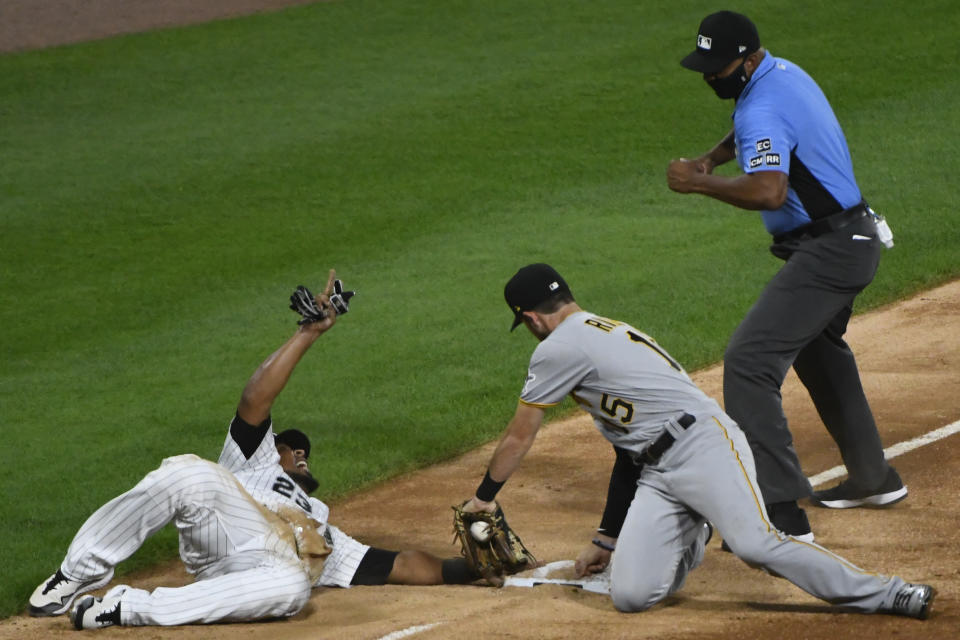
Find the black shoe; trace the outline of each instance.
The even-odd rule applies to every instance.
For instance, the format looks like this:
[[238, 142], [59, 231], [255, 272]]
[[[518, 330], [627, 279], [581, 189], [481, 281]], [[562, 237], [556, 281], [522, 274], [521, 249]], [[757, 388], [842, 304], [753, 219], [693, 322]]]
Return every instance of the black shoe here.
[[808, 519], [804, 510], [798, 506], [797, 501], [790, 501], [767, 504], [766, 509], [771, 522], [781, 532], [794, 537], [803, 542], [814, 542], [814, 537]]
[[818, 506], [837, 509], [851, 508], [865, 506], [879, 507], [892, 505], [907, 497], [907, 488], [894, 468], [890, 467], [885, 480], [881, 486], [874, 489], [864, 489], [856, 485], [849, 479], [830, 489], [814, 492], [812, 496], [812, 502]]

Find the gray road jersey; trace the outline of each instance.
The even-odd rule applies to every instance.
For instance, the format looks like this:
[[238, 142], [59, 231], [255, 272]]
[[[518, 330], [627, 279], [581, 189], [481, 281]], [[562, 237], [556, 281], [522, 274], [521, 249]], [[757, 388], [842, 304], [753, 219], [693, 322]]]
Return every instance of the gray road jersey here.
[[679, 364], [649, 336], [627, 324], [582, 311], [568, 316], [535, 350], [531, 358], [527, 379], [521, 394], [521, 403], [541, 407], [556, 405], [568, 394], [585, 410], [592, 415], [599, 431], [615, 446], [640, 453], [662, 430], [666, 421], [683, 413], [698, 414], [719, 414], [721, 410], [718, 404], [698, 388]]

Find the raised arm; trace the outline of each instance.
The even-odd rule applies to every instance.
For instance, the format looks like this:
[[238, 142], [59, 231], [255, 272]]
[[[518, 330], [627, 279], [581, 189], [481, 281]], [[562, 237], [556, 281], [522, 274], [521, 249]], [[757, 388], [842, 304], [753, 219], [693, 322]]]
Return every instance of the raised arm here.
[[320, 308], [328, 312], [323, 320], [299, 325], [294, 335], [264, 361], [253, 374], [246, 384], [237, 408], [237, 415], [248, 424], [258, 425], [269, 417], [272, 404], [285, 386], [292, 372], [304, 354], [317, 339], [335, 324], [337, 316], [330, 304], [329, 297], [333, 291], [336, 275], [334, 270], [330, 270], [327, 284], [323, 292], [314, 297]]

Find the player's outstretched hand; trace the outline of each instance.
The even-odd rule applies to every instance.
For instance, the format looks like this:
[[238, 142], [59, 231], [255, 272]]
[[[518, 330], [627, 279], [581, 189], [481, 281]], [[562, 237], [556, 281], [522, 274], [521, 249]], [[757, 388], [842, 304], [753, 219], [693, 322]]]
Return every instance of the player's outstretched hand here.
[[601, 548], [592, 543], [580, 552], [575, 562], [575, 574], [577, 578], [590, 574], [602, 572], [609, 564], [611, 557], [611, 552]]

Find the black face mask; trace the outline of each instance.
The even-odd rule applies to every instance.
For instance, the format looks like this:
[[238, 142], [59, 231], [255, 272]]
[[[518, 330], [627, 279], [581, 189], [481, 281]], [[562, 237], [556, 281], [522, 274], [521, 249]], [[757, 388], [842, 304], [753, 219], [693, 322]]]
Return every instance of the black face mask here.
[[729, 75], [722, 78], [718, 77], [707, 81], [720, 99], [735, 99], [740, 96], [748, 81], [747, 73], [745, 69], [745, 60]]

